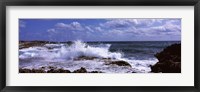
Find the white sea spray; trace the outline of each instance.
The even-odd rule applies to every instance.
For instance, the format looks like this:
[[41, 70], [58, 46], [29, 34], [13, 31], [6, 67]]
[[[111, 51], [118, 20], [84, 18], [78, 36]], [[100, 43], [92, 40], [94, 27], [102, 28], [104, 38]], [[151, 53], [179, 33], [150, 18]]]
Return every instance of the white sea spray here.
[[[60, 67], [65, 69], [72, 70], [79, 69], [80, 67], [84, 67], [89, 71], [100, 71], [110, 73], [131, 73], [132, 71], [139, 72], [147, 72], [151, 71], [149, 66], [154, 64], [159, 61], [156, 59], [144, 60], [140, 60], [128, 59], [123, 57], [123, 53], [119, 52], [110, 52], [109, 50], [111, 46], [111, 44], [101, 44], [94, 46], [93, 45], [89, 45], [79, 40], [74, 42], [70, 45], [66, 44], [47, 44], [41, 47], [34, 47], [24, 48], [19, 50], [19, 59], [22, 61], [32, 61], [31, 64], [23, 65], [23, 67], [28, 68], [38, 68], [42, 66], [53, 66]], [[127, 62], [131, 64], [132, 68], [128, 67], [112, 66], [105, 65], [103, 60], [101, 60], [101, 58], [109, 58], [117, 60], [122, 60]], [[81, 56], [92, 57], [96, 57], [100, 59], [95, 60], [89, 60], [75, 61], [73, 60]]]

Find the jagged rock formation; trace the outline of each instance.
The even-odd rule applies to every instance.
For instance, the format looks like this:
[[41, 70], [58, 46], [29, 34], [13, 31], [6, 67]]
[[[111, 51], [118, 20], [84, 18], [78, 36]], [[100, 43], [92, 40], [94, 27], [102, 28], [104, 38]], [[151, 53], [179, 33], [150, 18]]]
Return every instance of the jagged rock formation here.
[[156, 65], [151, 66], [151, 72], [158, 73], [158, 72], [167, 73], [181, 73], [181, 44], [174, 44], [172, 45], [167, 47], [161, 52], [156, 54], [155, 57], [160, 61], [155, 64]]

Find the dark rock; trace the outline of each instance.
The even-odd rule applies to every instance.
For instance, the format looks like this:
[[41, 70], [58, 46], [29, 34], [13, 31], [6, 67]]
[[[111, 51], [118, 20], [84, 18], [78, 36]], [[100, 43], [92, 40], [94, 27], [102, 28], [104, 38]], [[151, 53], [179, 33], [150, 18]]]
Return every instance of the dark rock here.
[[74, 72], [72, 73], [87, 73], [87, 70], [85, 68], [81, 67], [80, 69], [72, 71]]
[[160, 61], [155, 64], [156, 65], [151, 66], [151, 72], [155, 72], [156, 73], [160, 72], [165, 73], [180, 73], [181, 71], [181, 44], [174, 44], [172, 45], [167, 47], [161, 52], [156, 54], [155, 57]]
[[37, 46], [43, 46], [45, 43], [46, 45], [46, 43], [38, 41], [32, 41], [28, 42], [29, 41], [25, 42], [20, 42], [19, 49], [27, 48]]
[[51, 69], [46, 72], [48, 73], [59, 73], [59, 71], [55, 69]]
[[[35, 40], [37, 41], [19, 41], [19, 49], [27, 48], [37, 46], [44, 46], [46, 44], [61, 44], [62, 43], [71, 45], [73, 42], [68, 41], [70, 42], [58, 42], [44, 41], [39, 41]], [[49, 49], [53, 49], [51, 47], [47, 47]]]
[[[47, 71], [46, 71], [42, 69], [21, 69], [20, 67], [19, 72], [22, 73], [70, 73], [70, 71], [69, 70], [65, 70], [61, 68], [62, 69], [51, 69]], [[41, 68], [43, 68], [42, 66]]]
[[19, 69], [19, 73], [45, 73], [45, 71], [40, 69]]
[[71, 73], [69, 70], [59, 69], [58, 68], [59, 73]]
[[161, 52], [156, 54], [155, 57], [157, 57], [160, 63], [161, 62], [165, 62], [167, 60], [172, 60], [174, 62], [181, 62], [181, 44], [174, 44], [172, 45], [167, 47]]
[[106, 66], [107, 65], [112, 65], [112, 64], [120, 66], [126, 66], [131, 67], [131, 66], [128, 62], [124, 61], [110, 61], [112, 62], [107, 62]]
[[[19, 71], [19, 73], [104, 73], [100, 71], [95, 71], [87, 72], [87, 70], [85, 68], [81, 67], [81, 68], [76, 70], [72, 72], [71, 71], [62, 69], [63, 68], [57, 69], [51, 69], [47, 71], [40, 69], [24, 69], [20, 68]], [[41, 68], [43, 68], [42, 66]]]
[[111, 60], [111, 58], [102, 58], [102, 60]]
[[51, 69], [57, 69], [57, 67], [49, 66], [46, 68]]
[[92, 60], [97, 59], [97, 57], [87, 56], [78, 56], [80, 57], [73, 59], [77, 61], [84, 60]]
[[32, 69], [32, 73], [45, 73], [45, 71], [44, 70], [36, 69]]
[[45, 67], [41, 67], [41, 69], [45, 69]]
[[104, 73], [101, 71], [90, 71], [92, 72], [88, 72], [91, 73]]
[[46, 72], [48, 73], [72, 73], [68, 70], [60, 69], [51, 69]]
[[31, 73], [31, 70], [29, 69], [21, 69], [20, 67], [19, 72], [20, 73]]
[[86, 60], [92, 60], [96, 59], [107, 60], [111, 60], [111, 58], [102, 58], [91, 56], [80, 56], [74, 59], [75, 61]]
[[71, 41], [68, 41], [67, 43], [69, 46], [75, 43]]

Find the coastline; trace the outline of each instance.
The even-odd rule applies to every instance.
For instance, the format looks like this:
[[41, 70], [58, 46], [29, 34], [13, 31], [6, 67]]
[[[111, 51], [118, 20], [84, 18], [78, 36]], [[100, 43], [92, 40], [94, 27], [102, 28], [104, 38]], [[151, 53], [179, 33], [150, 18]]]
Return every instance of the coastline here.
[[[87, 67], [78, 67], [81, 69], [71, 70], [60, 68], [55, 67], [51, 66], [41, 66], [40, 68], [36, 69], [32, 68], [34, 69], [23, 68], [19, 68], [19, 72], [22, 73], [105, 73], [101, 71], [89, 71], [85, 68]], [[80, 62], [84, 60], [100, 60], [104, 62], [104, 65], [113, 65], [121, 67], [121, 66], [126, 67], [130, 67], [134, 68], [134, 66], [130, 66], [132, 65], [126, 61], [114, 59], [108, 58], [103, 58], [88, 56], [79, 56], [78, 58], [74, 58], [75, 61], [80, 61]], [[162, 68], [163, 64], [164, 66], [169, 63], [169, 62], [162, 64], [159, 62], [163, 62], [159, 59], [159, 57], [160, 59], [159, 54], [164, 52], [165, 51], [166, 51], [165, 49], [169, 48], [175, 44], [173, 44], [169, 46], [165, 48], [164, 48], [162, 52], [161, 52], [158, 53], [154, 56], [160, 61], [158, 62], [154, 65], [150, 65], [151, 71], [148, 73], [159, 73], [161, 72], [165, 73], [165, 71], [163, 71], [159, 70], [161, 66]], [[44, 46], [46, 44], [57, 44], [52, 42], [38, 41], [35, 41], [31, 42], [20, 42], [21, 44], [21, 48], [18, 49], [22, 49], [36, 46]], [[72, 42], [68, 42], [67, 44], [72, 44]], [[45, 69], [45, 67], [48, 67], [48, 69]], [[135, 73], [133, 70], [132, 73]], [[52, 48], [47, 48], [50, 49]], [[170, 63], [171, 65], [171, 60]], [[177, 73], [179, 73], [178, 71]]]

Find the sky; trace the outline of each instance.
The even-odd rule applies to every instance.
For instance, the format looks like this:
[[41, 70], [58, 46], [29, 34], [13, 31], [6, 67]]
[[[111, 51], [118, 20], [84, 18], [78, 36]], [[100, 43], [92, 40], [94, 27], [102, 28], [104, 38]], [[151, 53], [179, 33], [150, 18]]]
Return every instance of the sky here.
[[61, 42], [78, 40], [87, 41], [180, 41], [181, 39], [181, 19], [170, 18], [156, 19], [158, 18], [152, 19], [153, 18], [147, 19], [141, 19], [127, 18], [129, 19], [123, 18], [115, 18], [111, 19], [19, 19], [19, 40], [22, 41], [32, 41], [36, 40], [45, 41], [56, 41]]

